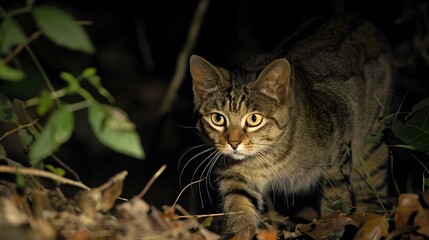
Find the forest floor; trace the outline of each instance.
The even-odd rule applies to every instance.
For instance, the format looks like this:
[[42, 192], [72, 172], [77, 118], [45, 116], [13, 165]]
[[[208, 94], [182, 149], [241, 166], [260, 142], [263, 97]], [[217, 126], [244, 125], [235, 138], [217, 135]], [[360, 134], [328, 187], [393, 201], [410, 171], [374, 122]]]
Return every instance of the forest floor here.
[[[210, 240], [221, 239], [220, 235], [210, 230], [213, 220], [225, 217], [223, 213], [207, 215], [191, 215], [175, 203], [162, 209], [158, 209], [143, 200], [146, 192], [150, 187], [150, 183], [144, 188], [140, 194], [130, 199], [124, 199], [120, 197], [127, 172], [123, 171], [112, 177], [99, 187], [90, 188], [79, 182], [61, 177], [52, 173], [34, 169], [28, 169], [6, 166], [2, 166], [1, 172], [20, 173], [17, 175], [25, 178], [25, 184], [21, 186], [19, 179], [15, 183], [4, 180], [0, 182], [0, 239], [27, 239], [31, 240], [48, 239], [66, 239], [75, 240], [98, 239], [177, 239]], [[264, 240], [288, 239], [429, 239], [429, 190], [420, 195], [414, 194], [401, 194], [396, 208], [391, 214], [362, 213], [348, 214], [339, 212], [321, 218], [305, 224], [292, 222], [287, 218], [272, 213], [264, 219], [264, 228], [257, 232], [253, 239]], [[84, 189], [67, 198], [60, 189], [65, 185], [72, 185]], [[43, 186], [41, 179], [51, 179], [57, 183], [56, 187], [49, 189]], [[158, 171], [152, 179], [152, 183], [162, 171]], [[237, 235], [231, 239], [239, 239]]]

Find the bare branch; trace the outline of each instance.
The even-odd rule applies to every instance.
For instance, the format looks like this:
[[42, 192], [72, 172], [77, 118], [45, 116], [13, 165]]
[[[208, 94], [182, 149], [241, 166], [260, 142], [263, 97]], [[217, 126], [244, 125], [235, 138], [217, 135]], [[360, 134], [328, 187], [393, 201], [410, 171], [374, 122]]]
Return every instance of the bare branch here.
[[165, 169], [166, 167], [166, 165], [163, 165], [152, 177], [150, 180], [144, 188], [137, 197], [142, 198], [146, 193], [149, 189], [153, 183], [161, 174]]
[[209, 4], [209, 0], [201, 0], [198, 5], [192, 22], [188, 33], [186, 42], [178, 56], [175, 73], [166, 94], [166, 96], [160, 110], [159, 115], [163, 115], [169, 112], [173, 104], [177, 94], [178, 90], [182, 83], [185, 76], [188, 64], [188, 60], [191, 52], [194, 47], [205, 13], [207, 8]]
[[31, 168], [16, 167], [6, 166], [0, 166], [0, 172], [7, 173], [27, 175], [36, 176], [47, 178], [63, 184], [73, 185], [81, 188], [86, 190], [90, 190], [90, 188], [81, 182], [76, 181], [65, 178], [50, 172], [40, 170]]

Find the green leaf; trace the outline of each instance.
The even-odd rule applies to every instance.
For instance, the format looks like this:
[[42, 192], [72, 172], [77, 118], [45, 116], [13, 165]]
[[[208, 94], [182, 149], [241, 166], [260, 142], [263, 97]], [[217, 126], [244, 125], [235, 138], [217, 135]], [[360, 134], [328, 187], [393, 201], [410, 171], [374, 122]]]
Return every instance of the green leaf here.
[[26, 42], [26, 36], [20, 25], [19, 25], [17, 21], [12, 18], [5, 18], [1, 24], [0, 27], [0, 53], [5, 54], [11, 51], [12, 47], [16, 45], [21, 44]]
[[53, 103], [53, 101], [48, 91], [43, 91], [40, 97], [40, 101], [37, 109], [37, 113], [39, 116], [43, 116], [49, 110]]
[[39, 6], [33, 8], [33, 16], [37, 25], [49, 39], [58, 45], [64, 47], [68, 48], [72, 50], [80, 51], [88, 53], [94, 53], [95, 49], [90, 40], [88, 36], [84, 30], [70, 14], [56, 7], [52, 6]]
[[204, 220], [202, 224], [204, 227], [210, 227], [212, 225], [214, 218], [213, 216], [210, 216], [205, 219]]
[[98, 93], [104, 97], [111, 103], [112, 103], [115, 101], [114, 98], [107, 89], [106, 89], [101, 85], [101, 81], [99, 76], [97, 75], [95, 75], [88, 78], [87, 78], [89, 82], [93, 87], [97, 89]]
[[78, 94], [88, 101], [93, 101], [94, 99], [90, 93], [85, 89], [81, 87], [79, 81], [76, 77], [71, 74], [67, 72], [61, 72], [59, 76], [69, 84], [66, 89], [65, 89], [68, 94]]
[[60, 78], [67, 82], [70, 85], [78, 85], [78, 86], [80, 85], [79, 82], [75, 76], [74, 76], [70, 73], [62, 71], [61, 73], [60, 71]]
[[30, 148], [29, 155], [30, 161], [32, 165], [35, 165], [55, 151], [64, 143], [69, 139], [71, 135], [74, 128], [74, 120], [73, 113], [65, 108], [60, 108], [52, 114], [48, 120], [41, 134], [36, 137], [36, 139]]
[[381, 143], [381, 139], [382, 140], [384, 136], [383, 132], [384, 128], [381, 129], [377, 132], [372, 134], [368, 137], [365, 140], [366, 143], [374, 144], [378, 144]]
[[401, 148], [406, 149], [412, 150], [416, 150], [415, 147], [409, 145], [403, 144], [396, 144], [392, 145], [389, 145], [389, 147]]
[[79, 81], [76, 79], [77, 78], [70, 73], [66, 72], [61, 72], [59, 77], [68, 83], [67, 91], [70, 93], [75, 93], [79, 91], [81, 87], [80, 86]]
[[413, 113], [417, 111], [426, 106], [429, 106], [429, 98], [425, 98], [427, 99], [424, 99], [415, 105], [413, 106], [412, 111]]
[[429, 105], [420, 107], [404, 124], [398, 119], [392, 127], [392, 130], [396, 137], [397, 137], [405, 143], [417, 150], [425, 153], [429, 156]]
[[19, 124], [17, 115], [16, 114], [14, 111], [12, 104], [9, 99], [5, 96], [1, 94], [0, 95], [0, 121], [6, 123], [10, 123], [18, 125]]
[[15, 175], [15, 180], [16, 184], [18, 187], [19, 188], [24, 189], [26, 185], [27, 182], [25, 177], [18, 171], [17, 171]]
[[0, 79], [4, 80], [9, 81], [15, 82], [23, 80], [24, 76], [25, 76], [24, 72], [23, 72], [20, 70], [12, 68], [7, 65], [2, 61], [0, 61]]
[[18, 129], [18, 133], [21, 143], [27, 148], [33, 143], [37, 134], [34, 129], [30, 128], [26, 128], [28, 129]]
[[48, 165], [50, 164], [46, 165], [45, 164], [45, 168], [54, 173], [60, 176], [64, 176], [65, 174], [65, 170], [61, 168], [57, 168], [52, 165]]
[[106, 146], [116, 151], [139, 159], [143, 159], [145, 155], [141, 144], [139, 136], [135, 130], [134, 124], [130, 121], [126, 115], [122, 110], [106, 105], [94, 105], [88, 108], [89, 121], [93, 131], [98, 140]]
[[93, 67], [88, 67], [90, 68], [86, 68], [82, 73], [81, 76], [86, 79], [90, 78], [96, 75], [97, 71], [97, 69]]

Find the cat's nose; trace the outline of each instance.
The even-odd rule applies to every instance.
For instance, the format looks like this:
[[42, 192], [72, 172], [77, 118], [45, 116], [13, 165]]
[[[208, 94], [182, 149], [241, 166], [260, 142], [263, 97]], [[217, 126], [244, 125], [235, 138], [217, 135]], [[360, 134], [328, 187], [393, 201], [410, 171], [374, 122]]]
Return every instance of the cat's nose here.
[[228, 144], [231, 146], [233, 150], [236, 150], [241, 142], [241, 141], [236, 140], [238, 141], [228, 141]]

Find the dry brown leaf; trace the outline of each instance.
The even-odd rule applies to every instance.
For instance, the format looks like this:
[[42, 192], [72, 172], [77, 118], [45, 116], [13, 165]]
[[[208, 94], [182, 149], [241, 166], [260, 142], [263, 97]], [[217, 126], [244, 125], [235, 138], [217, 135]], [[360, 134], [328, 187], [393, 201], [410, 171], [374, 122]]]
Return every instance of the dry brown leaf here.
[[262, 230], [257, 233], [256, 238], [259, 240], [277, 240], [278, 236], [277, 231], [273, 230]]
[[399, 196], [397, 209], [395, 213], [394, 220], [396, 228], [400, 228], [404, 227], [408, 224], [410, 216], [414, 213], [413, 212], [419, 211], [422, 207], [419, 201], [419, 197], [417, 194], [405, 193]]
[[66, 240], [86, 240], [90, 239], [90, 235], [88, 231], [86, 230], [77, 230], [71, 237]]
[[334, 213], [314, 221], [308, 224], [297, 224], [296, 229], [300, 232], [308, 235], [315, 239], [321, 239], [329, 237], [335, 237], [340, 238], [343, 234], [345, 230], [345, 226], [350, 225], [357, 226], [354, 220], [345, 213]]
[[211, 232], [204, 228], [201, 228], [199, 232], [199, 234], [203, 236], [205, 240], [219, 240], [220, 238], [220, 236], [218, 234]]
[[12, 199], [4, 197], [0, 197], [0, 225], [3, 226], [17, 226], [17, 227], [28, 222], [28, 217], [18, 208], [16, 204]]
[[134, 197], [129, 201], [116, 206], [117, 213], [118, 211], [118, 217], [119, 217], [130, 222], [135, 222], [138, 227], [145, 230], [153, 230], [153, 221], [149, 215], [150, 207], [145, 201], [137, 197]]
[[84, 192], [81, 192], [78, 198], [79, 205], [82, 210], [82, 212], [79, 217], [83, 223], [90, 225], [97, 223], [97, 211], [106, 212], [110, 210], [121, 193], [123, 186], [123, 182], [128, 171], [123, 171], [110, 178], [107, 182], [100, 186]]
[[248, 240], [252, 239], [255, 234], [255, 230], [251, 227], [249, 227], [245, 229], [236, 234], [231, 240]]
[[366, 213], [362, 215], [363, 219], [356, 234], [355, 235], [354, 240], [374, 240], [382, 238], [380, 237], [385, 237], [388, 235], [388, 231], [389, 225], [387, 220], [385, 216], [373, 213]]
[[162, 216], [170, 219], [174, 219], [178, 216], [175, 213], [173, 208], [167, 208], [162, 214]]
[[417, 232], [427, 237], [429, 237], [429, 209], [423, 209], [419, 210], [415, 218], [414, 223], [415, 226], [418, 227]]

